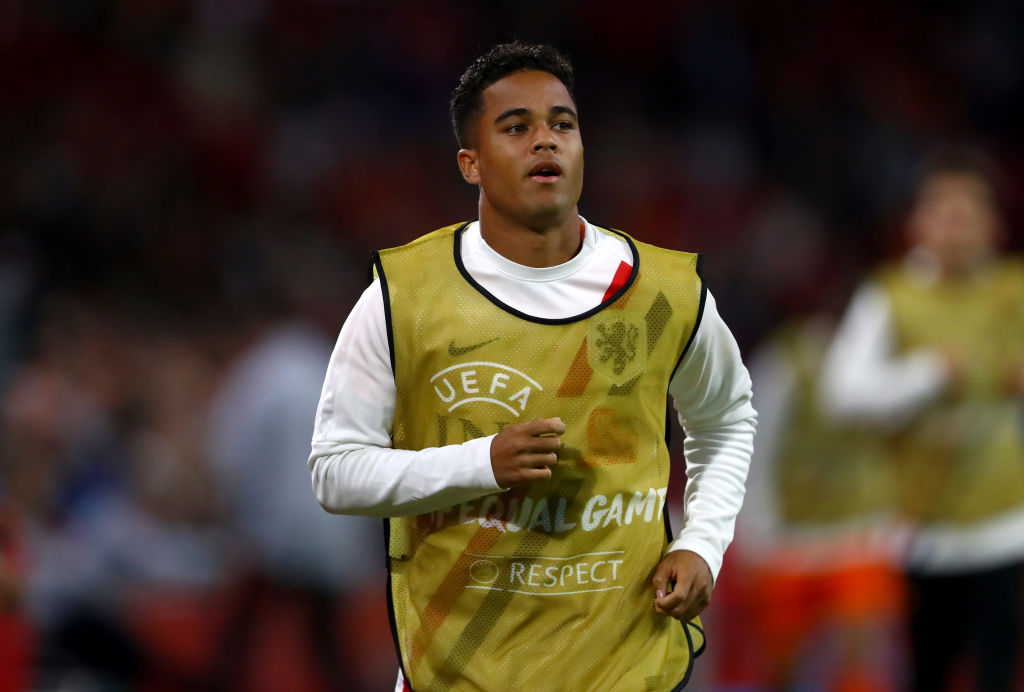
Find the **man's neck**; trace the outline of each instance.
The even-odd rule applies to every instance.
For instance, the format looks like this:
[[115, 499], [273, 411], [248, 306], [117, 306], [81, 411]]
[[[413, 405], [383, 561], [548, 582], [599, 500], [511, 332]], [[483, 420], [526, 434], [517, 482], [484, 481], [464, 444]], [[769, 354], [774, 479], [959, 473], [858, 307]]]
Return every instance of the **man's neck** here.
[[999, 254], [993, 249], [985, 249], [966, 257], [943, 261], [942, 256], [926, 247], [918, 245], [911, 248], [906, 259], [909, 265], [919, 273], [933, 281], [940, 280], [954, 282], [971, 280], [982, 273]]
[[511, 223], [491, 210], [480, 209], [480, 232], [487, 245], [507, 259], [518, 264], [533, 267], [549, 267], [562, 264], [578, 254], [582, 242], [581, 219], [575, 211], [565, 219], [551, 225], [533, 228], [524, 225]]

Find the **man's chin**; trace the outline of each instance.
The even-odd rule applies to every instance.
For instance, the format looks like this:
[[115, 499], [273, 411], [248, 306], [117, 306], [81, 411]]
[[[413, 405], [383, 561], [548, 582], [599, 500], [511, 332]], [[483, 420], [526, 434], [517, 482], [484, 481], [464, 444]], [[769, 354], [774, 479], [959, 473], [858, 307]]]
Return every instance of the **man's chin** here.
[[568, 218], [573, 217], [577, 215], [576, 206], [567, 207], [564, 205], [546, 205], [531, 209], [523, 215], [524, 221], [528, 227], [535, 229], [546, 229], [557, 226], [564, 222]]

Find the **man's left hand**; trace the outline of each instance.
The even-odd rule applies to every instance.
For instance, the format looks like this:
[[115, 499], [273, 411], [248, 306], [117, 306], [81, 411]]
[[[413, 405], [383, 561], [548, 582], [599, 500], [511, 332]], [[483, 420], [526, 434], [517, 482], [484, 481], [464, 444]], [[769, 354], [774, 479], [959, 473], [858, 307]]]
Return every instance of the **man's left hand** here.
[[[696, 553], [686, 550], [677, 550], [669, 553], [664, 557], [654, 574], [653, 583], [655, 590], [655, 611], [662, 615], [671, 616], [683, 622], [687, 622], [701, 613], [710, 602], [713, 585], [713, 578], [707, 563]], [[675, 587], [670, 589], [673, 581]]]

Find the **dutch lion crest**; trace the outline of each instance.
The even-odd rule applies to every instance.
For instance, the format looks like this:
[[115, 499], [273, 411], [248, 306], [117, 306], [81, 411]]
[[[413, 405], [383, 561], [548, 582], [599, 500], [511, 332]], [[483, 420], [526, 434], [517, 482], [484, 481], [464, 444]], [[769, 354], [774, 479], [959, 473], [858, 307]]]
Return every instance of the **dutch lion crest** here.
[[646, 324], [632, 321], [619, 315], [598, 319], [588, 334], [588, 360], [595, 372], [601, 373], [615, 384], [622, 384], [635, 378], [642, 370], [646, 362], [646, 345], [647, 341]]

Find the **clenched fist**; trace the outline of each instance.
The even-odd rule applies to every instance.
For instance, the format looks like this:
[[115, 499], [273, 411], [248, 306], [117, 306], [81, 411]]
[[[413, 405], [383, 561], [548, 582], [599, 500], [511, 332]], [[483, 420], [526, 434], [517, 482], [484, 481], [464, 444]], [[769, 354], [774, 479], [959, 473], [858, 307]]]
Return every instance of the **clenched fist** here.
[[563, 446], [560, 437], [567, 429], [560, 417], [536, 420], [508, 426], [494, 437], [491, 444], [491, 462], [496, 481], [503, 489], [527, 484], [535, 481], [549, 479], [552, 474], [551, 467], [557, 463], [557, 451]]
[[652, 581], [655, 588], [655, 611], [662, 615], [673, 617], [683, 622], [687, 622], [700, 614], [710, 602], [713, 583], [713, 578], [707, 563], [697, 554], [688, 550], [671, 551], [663, 558], [656, 571]]

